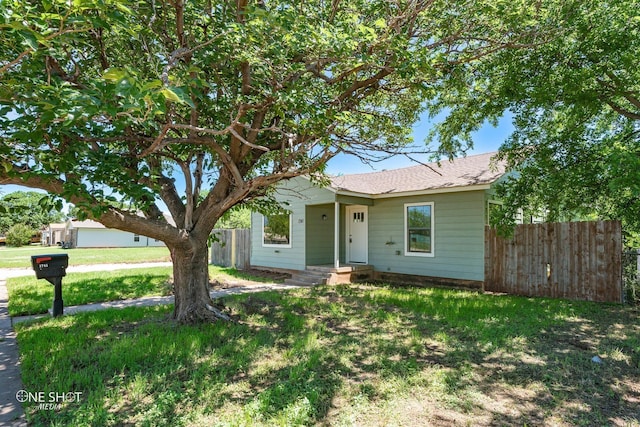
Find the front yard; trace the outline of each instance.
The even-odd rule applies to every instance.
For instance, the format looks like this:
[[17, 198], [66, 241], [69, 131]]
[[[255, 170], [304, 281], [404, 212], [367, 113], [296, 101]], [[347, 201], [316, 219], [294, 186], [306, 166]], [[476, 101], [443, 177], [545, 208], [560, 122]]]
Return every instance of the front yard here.
[[[440, 289], [403, 289], [365, 285], [349, 285], [235, 296], [225, 299], [237, 322], [185, 327], [177, 326], [169, 320], [172, 306], [104, 311], [16, 325], [25, 390], [80, 394], [78, 400], [63, 403], [57, 410], [38, 409], [37, 404], [25, 404], [29, 420], [35, 425], [164, 425], [181, 426], [239, 425], [453, 425], [640, 425], [640, 314], [637, 307], [488, 295]], [[601, 357], [601, 363], [592, 362], [593, 356]]]
[[[63, 298], [65, 306], [81, 305], [95, 303], [153, 296], [163, 296], [172, 294], [172, 267], [154, 267], [152, 268], [139, 268], [127, 270], [101, 271], [82, 273], [69, 273], [63, 280]], [[7, 286], [9, 297], [9, 315], [14, 316], [21, 316], [46, 313], [52, 306], [54, 288], [48, 281], [36, 279], [34, 275], [7, 279]], [[283, 275], [269, 274], [265, 273], [261, 276], [250, 275], [242, 271], [210, 265], [209, 272], [213, 289], [229, 287], [242, 286], [246, 281], [257, 282], [282, 282]]]
[[[169, 295], [172, 291], [170, 280], [171, 267], [155, 267], [153, 268], [94, 272], [84, 273], [71, 273], [64, 277], [62, 283], [64, 305], [69, 306], [161, 295]], [[48, 281], [35, 279], [35, 275], [7, 279], [7, 288], [9, 295], [9, 315], [14, 316], [20, 316], [45, 313], [51, 308], [54, 294], [54, 288]]]
[[17, 248], [7, 247], [0, 247], [0, 268], [31, 268], [31, 255], [66, 253], [69, 257], [69, 265], [85, 265], [119, 263], [162, 262], [170, 261], [170, 257], [169, 250], [165, 247], [116, 248], [93, 248], [63, 249], [57, 246], [50, 247], [38, 245]]

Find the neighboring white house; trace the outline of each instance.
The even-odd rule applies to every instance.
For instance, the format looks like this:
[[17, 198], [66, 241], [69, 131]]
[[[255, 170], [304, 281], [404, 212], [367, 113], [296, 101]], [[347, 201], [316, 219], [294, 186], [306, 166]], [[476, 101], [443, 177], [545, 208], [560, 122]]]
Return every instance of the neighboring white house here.
[[137, 247], [160, 246], [166, 246], [163, 242], [149, 237], [115, 229], [106, 228], [105, 226], [98, 222], [91, 220], [80, 221], [68, 220], [66, 224], [64, 243], [73, 248], [108, 247]]

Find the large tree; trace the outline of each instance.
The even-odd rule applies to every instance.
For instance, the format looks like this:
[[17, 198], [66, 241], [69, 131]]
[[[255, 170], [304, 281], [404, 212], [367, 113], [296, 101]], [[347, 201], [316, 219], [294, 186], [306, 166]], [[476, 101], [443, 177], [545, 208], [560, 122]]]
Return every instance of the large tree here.
[[506, 161], [513, 174], [499, 188], [504, 204], [500, 219], [503, 226], [512, 223], [518, 208], [544, 214], [551, 220], [594, 217], [622, 219], [628, 231], [640, 232], [640, 66], [640, 2], [636, 0], [616, 0], [604, 2], [594, 0], [564, 1], [556, 14], [550, 16], [545, 25], [553, 36], [548, 42], [523, 50], [502, 51], [483, 63], [474, 77], [475, 92], [461, 91], [449, 92], [446, 99], [440, 99], [438, 108], [451, 107], [453, 112], [438, 129], [440, 136], [454, 144], [488, 118], [498, 118], [506, 109], [512, 114], [515, 132], [501, 148], [499, 157]]
[[[63, 197], [106, 226], [142, 234], [164, 241], [171, 251], [174, 266], [175, 318], [182, 323], [210, 319], [217, 310], [209, 298], [205, 242], [217, 221], [232, 206], [264, 195], [278, 181], [303, 174], [318, 175], [329, 158], [342, 151], [366, 158], [400, 152], [409, 140], [410, 128], [427, 100], [439, 97], [443, 87], [464, 86], [480, 60], [503, 49], [534, 45], [543, 41], [535, 23], [549, 12], [527, 2], [484, 0], [453, 2], [433, 0], [270, 1], [223, 0], [49, 0], [37, 1], [9, 0], [2, 2], [0, 69], [0, 182], [41, 188]], [[111, 199], [133, 199], [141, 214], [112, 206]], [[157, 202], [167, 206], [175, 225], [166, 221]]]

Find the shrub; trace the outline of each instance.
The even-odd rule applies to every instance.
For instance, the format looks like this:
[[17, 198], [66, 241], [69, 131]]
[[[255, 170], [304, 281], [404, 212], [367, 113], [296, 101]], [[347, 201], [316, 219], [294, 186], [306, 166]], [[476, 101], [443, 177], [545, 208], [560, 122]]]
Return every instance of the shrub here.
[[9, 228], [6, 234], [6, 245], [11, 246], [17, 247], [30, 244], [31, 240], [31, 236], [34, 234], [34, 230], [28, 226], [24, 224], [15, 224]]

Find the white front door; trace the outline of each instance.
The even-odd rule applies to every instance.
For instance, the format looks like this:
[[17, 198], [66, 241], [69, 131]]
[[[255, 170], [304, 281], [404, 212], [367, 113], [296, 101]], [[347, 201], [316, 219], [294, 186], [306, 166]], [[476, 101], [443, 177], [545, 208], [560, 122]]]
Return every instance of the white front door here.
[[368, 261], [368, 210], [367, 206], [362, 206], [354, 205], [346, 207], [346, 256], [347, 263], [361, 263], [366, 264]]

